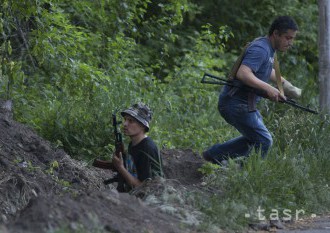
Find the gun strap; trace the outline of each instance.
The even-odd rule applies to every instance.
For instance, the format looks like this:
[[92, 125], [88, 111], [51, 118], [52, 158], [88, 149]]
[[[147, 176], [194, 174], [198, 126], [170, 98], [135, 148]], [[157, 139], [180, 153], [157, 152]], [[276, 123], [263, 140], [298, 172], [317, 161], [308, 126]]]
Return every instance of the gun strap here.
[[[250, 42], [248, 42], [244, 47], [239, 56], [236, 60], [233, 66], [232, 67], [228, 77], [229, 78], [227, 79], [231, 81], [235, 79], [236, 75], [241, 64], [245, 53], [247, 49], [250, 44]], [[235, 87], [231, 87], [228, 94], [230, 95], [228, 96], [233, 96], [238, 90], [240, 88]]]
[[232, 68], [228, 78], [229, 80], [233, 80], [234, 79], [241, 64], [245, 53], [249, 45], [250, 47], [251, 43], [263, 37], [258, 37], [256, 38], [252, 41], [247, 43], [244, 47], [239, 56], [235, 62]]
[[[248, 42], [244, 47], [242, 51], [237, 59], [234, 64], [229, 75], [228, 80], [232, 80], [235, 79], [237, 72], [241, 64], [245, 53], [248, 47], [251, 43], [252, 42]], [[256, 109], [256, 94], [251, 92], [249, 92], [248, 95], [248, 111], [250, 112], [254, 112]], [[233, 96], [239, 89], [238, 87], [231, 87], [228, 93], [230, 95], [228, 96]]]
[[241, 64], [243, 59], [243, 57], [247, 49], [250, 44], [251, 43], [247, 43], [244, 47], [242, 51], [237, 59], [231, 69], [231, 71], [228, 78], [229, 80], [233, 80], [234, 79]]
[[274, 64], [275, 74], [276, 78], [277, 86], [281, 94], [284, 95], [284, 92], [282, 83], [280, 70], [279, 63], [277, 57], [277, 53], [275, 53], [274, 58]]

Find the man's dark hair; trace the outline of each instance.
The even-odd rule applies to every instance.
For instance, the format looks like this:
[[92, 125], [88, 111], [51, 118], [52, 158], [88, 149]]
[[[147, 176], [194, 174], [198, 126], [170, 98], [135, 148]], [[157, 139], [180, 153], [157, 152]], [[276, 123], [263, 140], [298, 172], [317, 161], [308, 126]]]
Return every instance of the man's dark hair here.
[[286, 31], [290, 29], [297, 32], [298, 28], [297, 24], [294, 19], [289, 16], [279, 16], [274, 20], [269, 29], [268, 35], [270, 36], [276, 30], [278, 31], [279, 35], [288, 32]]

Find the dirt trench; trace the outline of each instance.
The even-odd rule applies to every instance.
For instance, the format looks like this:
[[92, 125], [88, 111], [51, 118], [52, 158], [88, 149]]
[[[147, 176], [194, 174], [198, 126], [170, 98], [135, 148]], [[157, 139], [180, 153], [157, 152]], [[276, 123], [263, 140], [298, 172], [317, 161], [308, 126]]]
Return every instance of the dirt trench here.
[[[200, 156], [189, 150], [162, 150], [165, 178], [147, 182], [130, 194], [118, 193], [113, 185], [104, 185], [103, 180], [113, 176], [113, 172], [93, 167], [86, 163], [73, 159], [61, 149], [55, 147], [40, 137], [28, 127], [14, 121], [10, 112], [1, 107], [0, 115], [0, 233], [42, 233], [55, 232], [59, 229], [66, 229], [70, 232], [79, 232], [83, 229], [88, 232], [195, 232], [199, 223], [201, 214], [184, 203], [184, 196], [188, 193], [194, 191], [202, 181], [202, 175], [197, 171], [203, 162]], [[175, 201], [170, 205], [164, 201], [170, 197]]]

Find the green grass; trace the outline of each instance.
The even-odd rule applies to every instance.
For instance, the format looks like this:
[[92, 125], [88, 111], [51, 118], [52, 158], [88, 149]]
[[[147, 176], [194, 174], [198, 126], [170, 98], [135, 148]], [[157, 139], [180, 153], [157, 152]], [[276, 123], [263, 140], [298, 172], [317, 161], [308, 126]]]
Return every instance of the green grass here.
[[228, 169], [215, 169], [214, 173], [209, 180], [212, 187], [223, 191], [221, 195], [216, 195], [207, 200], [199, 201], [199, 207], [207, 216], [203, 227], [210, 230], [212, 225], [216, 225], [223, 229], [232, 230], [239, 230], [245, 227], [251, 222], [260, 221], [260, 217], [264, 217], [268, 220], [275, 217], [296, 219], [296, 213], [300, 217], [309, 216], [313, 214], [320, 215], [329, 211], [330, 201], [330, 175], [329, 168], [330, 164], [329, 149], [330, 133], [329, 120], [327, 116], [317, 116], [293, 111], [289, 111], [284, 114], [276, 113], [266, 116], [266, 123], [274, 134], [274, 144], [266, 159], [262, 160], [258, 154], [252, 154], [249, 159], [245, 161], [243, 168], [239, 171], [232, 160]]

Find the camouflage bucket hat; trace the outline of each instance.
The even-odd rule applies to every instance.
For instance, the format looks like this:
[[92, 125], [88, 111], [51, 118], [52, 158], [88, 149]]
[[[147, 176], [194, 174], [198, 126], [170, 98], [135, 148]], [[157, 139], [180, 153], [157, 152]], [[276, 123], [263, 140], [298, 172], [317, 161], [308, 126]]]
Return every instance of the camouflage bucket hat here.
[[131, 106], [131, 107], [121, 112], [122, 117], [123, 116], [127, 114], [131, 116], [141, 123], [142, 124], [149, 130], [149, 124], [151, 120], [152, 116], [152, 112], [149, 107], [142, 103], [138, 103]]

